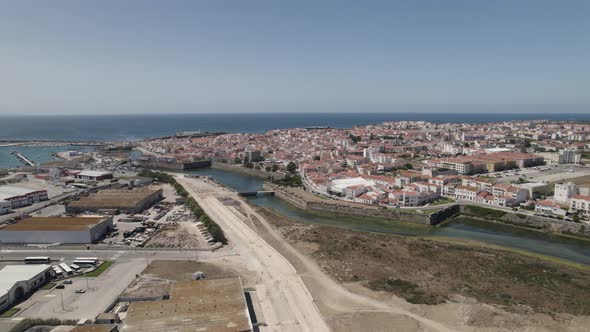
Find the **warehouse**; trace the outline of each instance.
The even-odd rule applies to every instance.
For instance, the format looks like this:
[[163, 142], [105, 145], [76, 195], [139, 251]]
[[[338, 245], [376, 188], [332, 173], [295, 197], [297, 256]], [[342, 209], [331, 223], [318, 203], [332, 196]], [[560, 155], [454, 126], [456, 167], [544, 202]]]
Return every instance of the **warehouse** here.
[[11, 204], [11, 208], [14, 209], [22, 207], [31, 205], [38, 202], [48, 200], [48, 195], [47, 190], [42, 190], [16, 186], [0, 186], [0, 201], [9, 201]]
[[108, 179], [112, 179], [113, 177], [113, 173], [108, 171], [98, 171], [88, 170], [84, 170], [75, 175], [75, 178], [81, 180], [85, 180], [98, 181]]
[[128, 213], [137, 213], [144, 210], [163, 198], [162, 189], [157, 190], [145, 188], [131, 190], [127, 189], [121, 190], [102, 190], [94, 194], [81, 198], [77, 201], [71, 202], [66, 206], [66, 211], [71, 213], [94, 212], [98, 212], [102, 210], [116, 210]]
[[173, 283], [169, 300], [135, 302], [131, 302], [126, 316], [126, 320], [121, 330], [122, 332], [175, 331], [212, 331], [221, 332], [252, 331], [252, 324], [247, 306], [242, 283], [239, 277], [179, 282]]
[[34, 291], [46, 283], [51, 278], [50, 269], [50, 265], [8, 265], [0, 270], [0, 312], [4, 311], [17, 304], [23, 300]]
[[67, 243], [86, 244], [95, 243], [102, 239], [109, 231], [113, 229], [113, 223], [112, 218], [100, 217], [34, 217], [32, 218], [24, 219], [17, 223], [7, 225], [0, 229], [0, 244], [18, 244], [29, 243], [33, 244], [46, 243]]
[[12, 206], [10, 202], [5, 200], [0, 200], [0, 215], [4, 214], [9, 213], [12, 211]]

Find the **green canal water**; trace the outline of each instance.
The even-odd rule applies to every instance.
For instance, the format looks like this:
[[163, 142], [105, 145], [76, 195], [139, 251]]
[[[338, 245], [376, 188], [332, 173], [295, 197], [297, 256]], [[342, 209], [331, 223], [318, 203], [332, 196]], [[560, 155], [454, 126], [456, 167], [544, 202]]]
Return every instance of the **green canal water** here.
[[[582, 264], [590, 265], [590, 241], [581, 240], [533, 231], [507, 225], [484, 222], [465, 217], [458, 218], [440, 227], [432, 227], [400, 222], [358, 217], [343, 217], [312, 213], [297, 208], [273, 196], [249, 198], [254, 204], [271, 209], [277, 213], [295, 220], [311, 224], [340, 227], [362, 231], [409, 236], [429, 236], [465, 240], [472, 240], [554, 257]], [[207, 168], [191, 172], [194, 174], [211, 176], [218, 181], [238, 191], [256, 191], [262, 189], [263, 180], [244, 175], [216, 169]]]

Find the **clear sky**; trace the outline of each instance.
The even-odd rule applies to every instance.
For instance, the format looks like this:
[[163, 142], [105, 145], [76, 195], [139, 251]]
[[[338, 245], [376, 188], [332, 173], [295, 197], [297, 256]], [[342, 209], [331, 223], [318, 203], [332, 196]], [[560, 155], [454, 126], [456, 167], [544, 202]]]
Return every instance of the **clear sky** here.
[[220, 112], [445, 111], [563, 111], [590, 112], [590, 1], [498, 0], [316, 1], [201, 0], [187, 1], [112, 0], [90, 1], [53, 1], [0, 0], [0, 114], [86, 114]]

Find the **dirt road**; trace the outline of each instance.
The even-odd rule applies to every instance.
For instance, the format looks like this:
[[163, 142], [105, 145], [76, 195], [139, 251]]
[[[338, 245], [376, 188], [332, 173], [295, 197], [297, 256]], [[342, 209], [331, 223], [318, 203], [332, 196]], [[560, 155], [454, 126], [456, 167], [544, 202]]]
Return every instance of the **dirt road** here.
[[256, 289], [267, 327], [262, 330], [279, 331], [329, 331], [328, 326], [303, 282], [289, 262], [251, 229], [215, 196], [232, 195], [227, 189], [215, 186], [200, 179], [177, 177], [177, 181], [182, 184], [192, 197], [200, 204], [203, 209], [224, 231], [235, 251], [244, 260], [251, 270], [258, 271], [258, 281]]

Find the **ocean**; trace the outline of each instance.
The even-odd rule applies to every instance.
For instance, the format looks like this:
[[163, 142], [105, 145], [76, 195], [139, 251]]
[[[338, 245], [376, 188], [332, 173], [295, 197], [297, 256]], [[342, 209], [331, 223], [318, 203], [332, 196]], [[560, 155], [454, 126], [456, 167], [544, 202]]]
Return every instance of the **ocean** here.
[[275, 113], [267, 114], [259, 113], [243, 114], [181, 114], [137, 115], [77, 116], [0, 116], [0, 140], [44, 140], [67, 141], [131, 141], [145, 138], [172, 135], [179, 131], [238, 132], [263, 132], [274, 129], [314, 126], [327, 126], [335, 128], [347, 128], [357, 125], [377, 124], [386, 121], [421, 120], [439, 123], [453, 122], [480, 123], [509, 120], [529, 120], [540, 119], [582, 121], [590, 121], [590, 113], [567, 114], [499, 113], [470, 114], [466, 113], [362, 113]]

